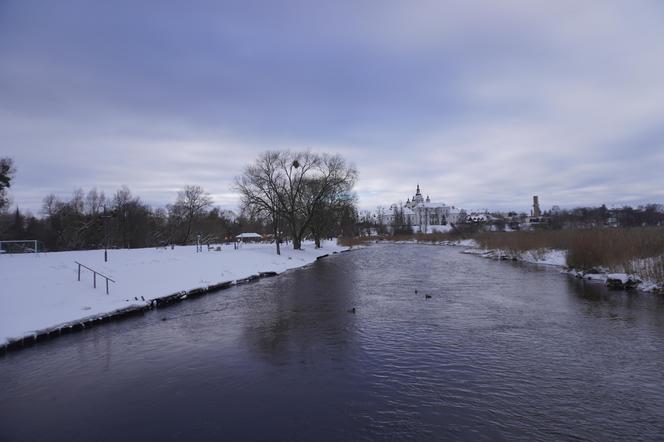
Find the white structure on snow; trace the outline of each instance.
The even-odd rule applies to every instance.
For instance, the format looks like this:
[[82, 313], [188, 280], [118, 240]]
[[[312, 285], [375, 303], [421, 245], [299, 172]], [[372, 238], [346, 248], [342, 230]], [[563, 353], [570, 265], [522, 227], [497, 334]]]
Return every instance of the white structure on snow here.
[[464, 221], [466, 214], [464, 210], [441, 203], [431, 202], [428, 195], [424, 199], [418, 183], [415, 194], [412, 198], [409, 198], [403, 207], [393, 204], [386, 220], [388, 224], [393, 224], [396, 216], [398, 216], [398, 211], [402, 210], [404, 224], [414, 227], [419, 227], [419, 231], [423, 232], [433, 230], [447, 230], [444, 228], [435, 228], [438, 227], [447, 226]]
[[246, 233], [242, 233], [236, 236], [236, 240], [243, 242], [258, 242], [262, 240], [262, 236], [260, 234], [253, 232], [250, 232]]

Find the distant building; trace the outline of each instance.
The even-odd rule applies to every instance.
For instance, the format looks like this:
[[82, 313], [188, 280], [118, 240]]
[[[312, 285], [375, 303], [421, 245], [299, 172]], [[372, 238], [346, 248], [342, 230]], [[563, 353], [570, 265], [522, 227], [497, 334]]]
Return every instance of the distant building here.
[[496, 220], [495, 219], [495, 217], [485, 212], [473, 212], [468, 215], [466, 219], [468, 222], [479, 223], [484, 223], [492, 221]]
[[531, 215], [535, 218], [540, 218], [541, 216], [541, 212], [537, 195], [536, 195], [534, 196], [533, 197], [533, 207]]
[[243, 233], [236, 236], [236, 240], [242, 242], [259, 242], [262, 240], [262, 236], [260, 234], [251, 232], [249, 233]]
[[415, 193], [412, 198], [408, 198], [404, 206], [400, 207], [395, 204], [391, 205], [390, 212], [385, 218], [385, 223], [389, 225], [393, 223], [398, 211], [402, 211], [404, 224], [413, 227], [419, 227], [419, 231], [428, 231], [430, 226], [434, 230], [436, 226], [440, 226], [439, 230], [444, 230], [441, 226], [446, 226], [464, 221], [466, 214], [464, 210], [441, 203], [431, 202], [430, 197], [428, 195], [424, 199], [418, 183]]
[[533, 205], [531, 211], [531, 215], [529, 219], [528, 217], [527, 224], [532, 225], [544, 224], [548, 222], [550, 218], [542, 216], [542, 214], [539, 203], [539, 199], [536, 194], [533, 198]]

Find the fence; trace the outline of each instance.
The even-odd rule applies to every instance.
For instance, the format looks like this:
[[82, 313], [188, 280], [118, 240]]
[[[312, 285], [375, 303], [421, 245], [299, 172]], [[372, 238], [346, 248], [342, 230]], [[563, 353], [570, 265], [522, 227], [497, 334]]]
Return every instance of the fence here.
[[82, 264], [77, 261], [74, 262], [79, 265], [78, 266], [78, 280], [80, 283], [81, 279], [81, 268], [85, 268], [93, 273], [93, 287], [96, 288], [96, 279], [97, 275], [101, 276], [101, 277], [105, 278], [106, 292], [107, 296], [109, 293], [109, 281], [114, 283], [116, 282], [112, 279], [98, 272], [93, 269]]

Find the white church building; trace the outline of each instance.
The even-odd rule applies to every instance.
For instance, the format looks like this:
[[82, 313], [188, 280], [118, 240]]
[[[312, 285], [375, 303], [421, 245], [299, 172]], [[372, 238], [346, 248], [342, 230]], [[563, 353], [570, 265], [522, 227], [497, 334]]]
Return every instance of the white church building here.
[[444, 231], [449, 230], [451, 224], [456, 224], [465, 220], [466, 214], [464, 210], [441, 203], [431, 202], [428, 195], [424, 199], [418, 183], [416, 191], [412, 198], [408, 199], [403, 207], [393, 204], [390, 208], [390, 212], [386, 218], [386, 224], [392, 225], [399, 211], [403, 210], [403, 218], [404, 224], [411, 226], [415, 232], [423, 232]]

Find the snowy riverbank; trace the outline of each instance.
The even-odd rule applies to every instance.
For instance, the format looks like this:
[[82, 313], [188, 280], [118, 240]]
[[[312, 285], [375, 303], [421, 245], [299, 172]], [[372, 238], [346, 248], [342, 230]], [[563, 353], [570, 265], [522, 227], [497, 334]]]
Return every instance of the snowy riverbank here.
[[602, 283], [612, 288], [625, 289], [636, 289], [647, 292], [658, 293], [664, 292], [664, 288], [655, 282], [641, 279], [635, 274], [622, 273], [599, 267], [588, 271], [581, 271], [568, 267], [566, 262], [567, 250], [552, 250], [548, 249], [517, 252], [494, 249], [482, 249], [472, 240], [464, 240], [464, 243], [449, 243], [449, 245], [459, 245], [467, 247], [462, 253], [477, 255], [488, 259], [518, 261], [560, 267], [561, 271], [575, 277]]
[[589, 270], [582, 271], [569, 267], [567, 263], [567, 250], [545, 248], [519, 251], [483, 248], [475, 239], [449, 240], [442, 240], [435, 238], [420, 237], [416, 236], [404, 239], [392, 239], [384, 237], [368, 241], [374, 243], [409, 244], [454, 246], [464, 248], [462, 253], [474, 255], [489, 259], [515, 261], [559, 267], [561, 271], [575, 277], [602, 283], [612, 288], [625, 289], [636, 289], [646, 292], [664, 294], [664, 277], [647, 278], [639, 275], [652, 275], [657, 273], [652, 271], [648, 272], [647, 269], [661, 268], [661, 262], [664, 257], [655, 257], [630, 261], [626, 267], [631, 270], [623, 268], [608, 268], [597, 266]]
[[[322, 249], [315, 249], [312, 243], [304, 243], [302, 251], [295, 251], [285, 245], [280, 256], [276, 255], [274, 245], [264, 244], [243, 244], [236, 251], [232, 245], [223, 245], [220, 250], [197, 252], [195, 246], [155, 249], [109, 250], [109, 260], [105, 264], [102, 250], [8, 255], [0, 255], [0, 347], [16, 340], [64, 327], [70, 324], [133, 309], [147, 308], [153, 300], [201, 287], [206, 288], [216, 284], [241, 280], [263, 272], [280, 272], [310, 264], [320, 256], [346, 250], [334, 242], [324, 242]], [[97, 275], [97, 289], [93, 288], [93, 273], [82, 268], [80, 283], [77, 279], [78, 266], [75, 260], [117, 281], [109, 284], [109, 295], [105, 291], [105, 280]]]

